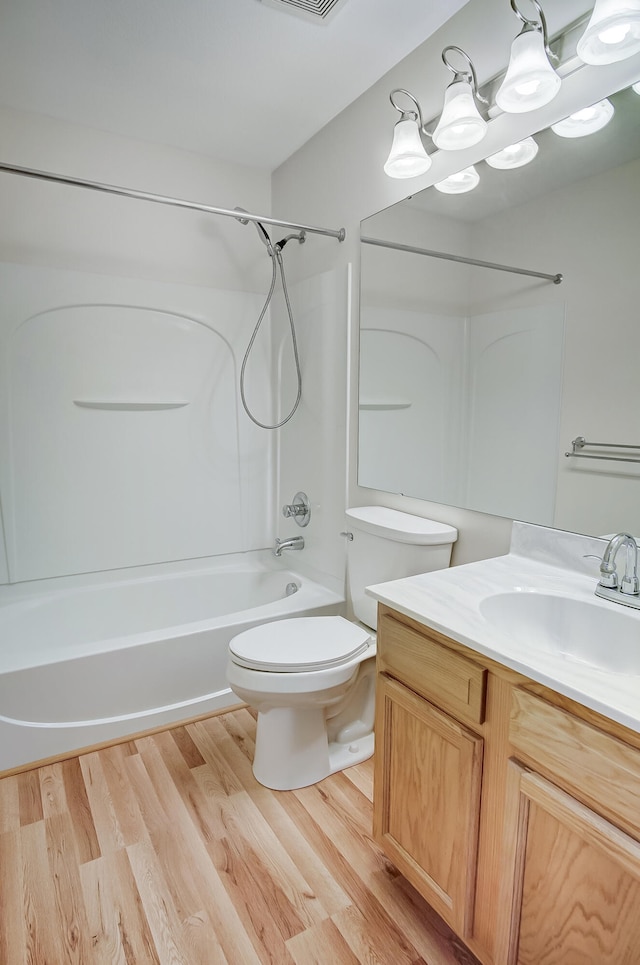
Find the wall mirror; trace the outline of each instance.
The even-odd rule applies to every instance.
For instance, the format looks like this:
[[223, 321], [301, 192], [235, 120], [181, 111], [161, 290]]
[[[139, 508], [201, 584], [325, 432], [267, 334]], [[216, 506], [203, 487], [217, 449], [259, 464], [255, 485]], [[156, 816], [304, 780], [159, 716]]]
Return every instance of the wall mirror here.
[[[615, 114], [596, 134], [568, 139], [548, 129], [534, 136], [539, 151], [532, 162], [514, 169], [497, 169], [484, 161], [475, 166], [480, 184], [467, 194], [445, 194], [431, 187], [361, 222], [361, 282], [358, 485], [596, 536], [627, 529], [640, 535], [640, 275], [638, 229], [640, 222], [640, 94], [630, 87], [609, 96]], [[540, 273], [543, 277], [432, 257], [409, 249], [415, 248]]]

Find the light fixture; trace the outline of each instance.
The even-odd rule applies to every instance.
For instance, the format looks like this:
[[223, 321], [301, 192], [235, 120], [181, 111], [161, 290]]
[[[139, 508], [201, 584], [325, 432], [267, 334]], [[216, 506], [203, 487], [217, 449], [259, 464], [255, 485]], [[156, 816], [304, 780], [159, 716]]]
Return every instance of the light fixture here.
[[507, 113], [523, 113], [540, 108], [551, 101], [557, 94], [561, 85], [561, 80], [550, 62], [551, 52], [549, 48], [546, 21], [541, 7], [537, 0], [531, 0], [536, 9], [539, 19], [533, 20], [524, 17], [517, 7], [515, 0], [511, 0], [511, 7], [524, 25], [521, 31], [512, 44], [509, 65], [503, 81], [496, 94], [496, 103], [501, 110]]
[[632, 85], [632, 89], [636, 94], [640, 94], [640, 81]]
[[521, 141], [506, 147], [485, 159], [487, 164], [496, 169], [513, 169], [521, 167], [529, 163], [534, 159], [538, 152], [538, 145], [533, 137], [527, 137]]
[[610, 121], [614, 114], [614, 107], [607, 98], [591, 106], [578, 111], [561, 121], [551, 125], [552, 131], [560, 136], [567, 138], [577, 138], [592, 134], [603, 128]]
[[434, 184], [435, 188], [442, 193], [449, 194], [460, 194], [468, 192], [474, 189], [478, 184], [480, 179], [477, 171], [473, 165], [465, 169], [452, 175], [441, 181]]
[[[390, 95], [391, 104], [401, 115], [400, 119], [395, 125], [391, 149], [384, 167], [385, 173], [390, 177], [399, 179], [415, 177], [425, 173], [430, 167], [432, 162], [424, 147], [420, 134], [422, 126], [422, 117], [420, 107], [417, 101], [409, 91], [402, 89], [394, 89]], [[398, 94], [403, 94], [409, 97], [415, 106], [416, 110], [403, 110], [393, 98]]]
[[[447, 88], [442, 113], [432, 136], [434, 144], [441, 150], [457, 150], [473, 146], [483, 139], [487, 131], [487, 123], [480, 114], [474, 99], [485, 100], [479, 96], [475, 69], [469, 57], [461, 48], [451, 45], [442, 50], [442, 59], [445, 65], [454, 75], [454, 80]], [[447, 59], [448, 51], [456, 51], [466, 60], [467, 70], [457, 70]]]
[[587, 28], [577, 44], [577, 54], [586, 64], [597, 65], [609, 64], [623, 60], [640, 51], [640, 3], [636, 0], [596, 0]]

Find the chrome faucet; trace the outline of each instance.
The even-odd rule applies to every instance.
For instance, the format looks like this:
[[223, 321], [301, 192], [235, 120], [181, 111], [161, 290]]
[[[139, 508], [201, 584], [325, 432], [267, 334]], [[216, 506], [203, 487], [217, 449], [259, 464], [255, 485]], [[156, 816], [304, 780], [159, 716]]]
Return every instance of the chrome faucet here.
[[[600, 565], [600, 579], [595, 591], [596, 595], [605, 599], [633, 607], [640, 608], [640, 583], [638, 577], [638, 546], [633, 536], [625, 532], [617, 534], [609, 541]], [[620, 580], [616, 567], [616, 559], [618, 552], [624, 546], [626, 550], [624, 575]]]
[[297, 550], [302, 550], [304, 547], [304, 536], [295, 536], [281, 540], [276, 537], [276, 545], [273, 551], [275, 556], [279, 558], [282, 554], [282, 551], [286, 549]]

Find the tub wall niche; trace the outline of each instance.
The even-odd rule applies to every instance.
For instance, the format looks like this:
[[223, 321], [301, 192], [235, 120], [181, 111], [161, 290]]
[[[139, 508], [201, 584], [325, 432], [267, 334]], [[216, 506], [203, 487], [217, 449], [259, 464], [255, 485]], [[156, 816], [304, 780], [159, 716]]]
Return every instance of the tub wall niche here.
[[[242, 355], [263, 300], [260, 295], [4, 263], [0, 267], [3, 302], [1, 321], [5, 371], [1, 385], [0, 489], [5, 527], [9, 581], [16, 582], [251, 550], [267, 546], [272, 492], [272, 440], [238, 415], [237, 378]], [[253, 397], [269, 411], [269, 381], [268, 338], [256, 349], [250, 374]]]

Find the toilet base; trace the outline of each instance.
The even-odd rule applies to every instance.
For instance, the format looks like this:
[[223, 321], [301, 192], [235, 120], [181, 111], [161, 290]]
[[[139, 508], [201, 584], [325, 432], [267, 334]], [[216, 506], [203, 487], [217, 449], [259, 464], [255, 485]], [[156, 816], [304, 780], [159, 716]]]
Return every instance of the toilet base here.
[[291, 790], [311, 785], [338, 771], [366, 760], [372, 756], [374, 749], [374, 734], [371, 732], [345, 743], [328, 740], [326, 715], [322, 707], [308, 709], [294, 708], [274, 708], [258, 714], [258, 720], [253, 771], [257, 781], [272, 790]]

